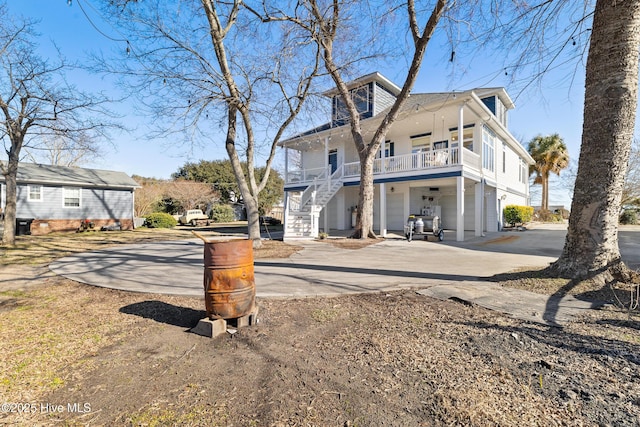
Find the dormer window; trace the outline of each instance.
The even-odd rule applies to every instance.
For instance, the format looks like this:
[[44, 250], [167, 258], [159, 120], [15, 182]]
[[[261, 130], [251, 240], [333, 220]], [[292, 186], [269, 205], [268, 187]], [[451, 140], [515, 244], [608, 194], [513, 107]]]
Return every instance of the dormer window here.
[[507, 128], [507, 108], [498, 96], [492, 95], [492, 96], [481, 98], [482, 101], [496, 117], [499, 122]]
[[[376, 72], [359, 78], [349, 83], [348, 84], [349, 95], [354, 102], [356, 110], [359, 115], [360, 119], [367, 119], [379, 114], [393, 105], [397, 95], [401, 92], [400, 88], [380, 74]], [[323, 93], [323, 95], [331, 99], [332, 105], [331, 127], [343, 126], [349, 122], [350, 118], [345, 103], [339, 93], [335, 88]]]
[[[372, 88], [372, 84], [368, 84], [365, 86], [359, 87], [351, 90], [350, 94], [357, 110], [361, 118], [367, 118], [372, 116], [373, 103]], [[333, 99], [333, 120], [335, 126], [340, 126], [347, 123], [350, 119], [348, 111], [345, 103], [341, 96], [337, 95]]]

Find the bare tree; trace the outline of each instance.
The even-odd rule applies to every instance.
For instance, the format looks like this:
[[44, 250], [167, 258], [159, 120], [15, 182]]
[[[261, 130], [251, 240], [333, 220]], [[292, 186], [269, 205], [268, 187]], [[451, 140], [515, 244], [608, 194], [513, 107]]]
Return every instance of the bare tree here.
[[135, 193], [134, 206], [134, 213], [136, 217], [143, 217], [155, 211], [160, 205], [164, 196], [167, 192], [167, 188], [171, 183], [163, 180], [142, 178], [138, 176], [133, 176], [133, 179], [141, 185], [141, 188], [137, 189]]
[[[410, 61], [401, 90], [394, 103], [386, 113], [370, 139], [365, 136], [356, 102], [352, 97], [345, 76], [349, 64], [353, 64], [363, 54], [343, 52], [339, 47], [350, 35], [343, 32], [351, 13], [350, 9], [357, 8], [358, 2], [334, 0], [328, 3], [319, 0], [298, 1], [293, 14], [282, 10], [270, 10], [264, 3], [262, 16], [263, 20], [287, 20], [295, 23], [305, 31], [322, 52], [323, 66], [331, 78], [349, 114], [351, 134], [358, 153], [361, 166], [359, 199], [355, 231], [351, 237], [365, 239], [370, 237], [375, 238], [373, 230], [373, 199], [374, 195], [373, 174], [373, 162], [388, 131], [396, 119], [411, 91], [416, 79], [429, 42], [434, 33], [440, 19], [448, 4], [447, 0], [437, 0], [427, 20], [420, 26], [420, 18], [414, 0], [408, 0], [402, 6], [406, 12], [406, 27], [411, 37]], [[398, 6], [390, 3], [384, 16], [375, 16], [379, 24], [383, 24], [386, 14], [394, 11]], [[364, 8], [369, 8], [368, 2], [362, 2]], [[367, 43], [360, 40], [362, 46]]]
[[[130, 56], [127, 61], [111, 67], [110, 71], [124, 75], [133, 92], [137, 92], [158, 120], [157, 128], [161, 134], [181, 137], [189, 143], [204, 141], [211, 145], [220, 131], [225, 135], [218, 140], [223, 142], [247, 210], [249, 238], [260, 246], [259, 195], [267, 184], [277, 144], [285, 130], [300, 112], [303, 104], [310, 92], [312, 80], [318, 71], [318, 49], [296, 36], [293, 26], [260, 24], [244, 7], [241, 0], [222, 2], [203, 0], [199, 3], [134, 2], [123, 0], [109, 3], [116, 7], [109, 10], [115, 24], [127, 33]], [[265, 158], [266, 171], [259, 180], [255, 173], [256, 159], [261, 150]], [[242, 170], [242, 156], [247, 164], [246, 173]]]
[[626, 173], [632, 144], [638, 101], [638, 51], [640, 47], [640, 1], [597, 0], [596, 4], [586, 71], [584, 118], [581, 149], [567, 236], [562, 255], [550, 268], [557, 273], [575, 278], [595, 277], [604, 282], [617, 278], [628, 279], [628, 270], [621, 260], [618, 243], [618, 221]]
[[15, 228], [17, 188], [17, 176], [22, 149], [34, 138], [63, 134], [68, 141], [78, 141], [88, 138], [93, 140], [105, 135], [106, 129], [115, 125], [106, 121], [113, 115], [103, 107], [109, 99], [84, 93], [67, 83], [64, 72], [71, 67], [62, 58], [53, 63], [36, 55], [32, 22], [20, 21], [8, 16], [5, 7], [0, 7], [0, 98], [0, 135], [9, 160], [5, 163], [0, 163], [0, 169], [5, 178], [6, 186], [6, 207], [5, 211], [3, 245], [15, 245]]
[[205, 211], [207, 206], [212, 205], [220, 199], [220, 194], [214, 190], [213, 185], [200, 182], [181, 180], [172, 181], [165, 187], [164, 196], [172, 199], [177, 202], [185, 210], [200, 208]]
[[67, 137], [64, 133], [55, 135], [42, 135], [36, 138], [32, 138], [24, 147], [26, 158], [35, 163], [43, 163], [62, 166], [78, 166], [93, 159], [103, 156], [103, 147], [99, 145], [85, 132], [78, 132], [78, 135], [72, 139]]

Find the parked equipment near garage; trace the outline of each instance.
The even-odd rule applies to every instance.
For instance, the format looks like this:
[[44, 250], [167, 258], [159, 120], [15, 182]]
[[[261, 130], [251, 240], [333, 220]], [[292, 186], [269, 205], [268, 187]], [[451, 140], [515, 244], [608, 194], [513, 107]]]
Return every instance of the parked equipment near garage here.
[[425, 235], [425, 240], [430, 233], [440, 241], [444, 241], [444, 231], [441, 227], [440, 216], [420, 216], [410, 215], [404, 228], [405, 236], [409, 242], [413, 239], [415, 235]]

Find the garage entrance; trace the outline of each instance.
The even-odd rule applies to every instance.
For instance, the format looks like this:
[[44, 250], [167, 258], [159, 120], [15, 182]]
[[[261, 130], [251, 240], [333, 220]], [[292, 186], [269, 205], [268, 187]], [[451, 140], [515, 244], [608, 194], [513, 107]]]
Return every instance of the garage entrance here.
[[395, 194], [391, 193], [387, 195], [386, 203], [387, 201], [387, 230], [403, 230], [405, 222], [404, 213], [404, 194]]

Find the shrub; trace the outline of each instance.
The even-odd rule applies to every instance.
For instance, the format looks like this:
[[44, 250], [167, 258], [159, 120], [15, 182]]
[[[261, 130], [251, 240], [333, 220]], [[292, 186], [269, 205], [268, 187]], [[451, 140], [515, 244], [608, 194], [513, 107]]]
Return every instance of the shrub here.
[[624, 210], [620, 216], [619, 220], [620, 224], [637, 224], [637, 214], [635, 210], [626, 209], [628, 210]]
[[506, 205], [503, 212], [505, 221], [513, 226], [514, 226], [518, 223], [522, 224], [531, 221], [534, 211], [533, 207], [529, 206]]
[[211, 216], [212, 220], [219, 223], [224, 222], [231, 222], [235, 220], [235, 214], [234, 210], [232, 206], [228, 205], [219, 204], [212, 207], [212, 211]]
[[177, 225], [176, 219], [171, 215], [167, 213], [161, 212], [157, 212], [147, 215], [146, 219], [146, 223], [147, 227], [154, 228], [171, 228]]

